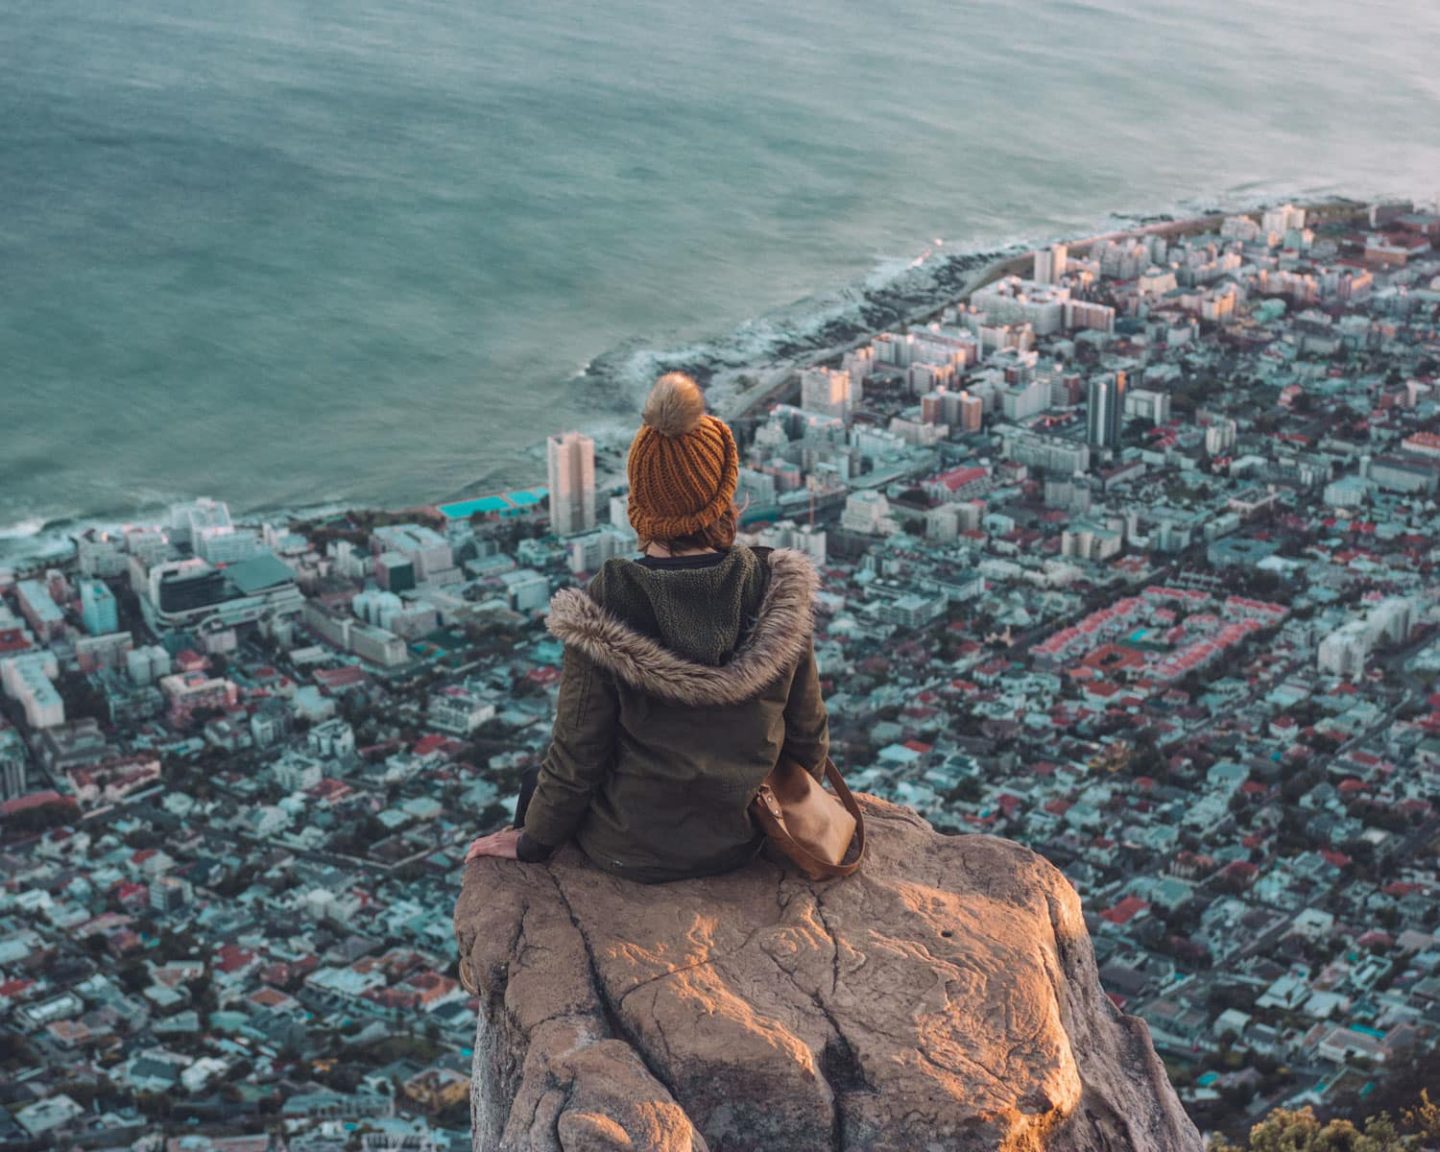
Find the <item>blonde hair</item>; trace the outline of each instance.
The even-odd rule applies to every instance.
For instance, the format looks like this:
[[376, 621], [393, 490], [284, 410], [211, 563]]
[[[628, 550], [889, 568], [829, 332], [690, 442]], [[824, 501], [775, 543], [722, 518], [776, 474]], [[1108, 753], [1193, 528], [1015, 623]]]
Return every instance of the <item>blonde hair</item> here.
[[671, 553], [687, 549], [711, 549], [724, 550], [733, 546], [737, 533], [741, 509], [732, 501], [713, 522], [697, 530], [674, 538], [639, 538], [639, 546], [642, 551], [654, 544], [664, 545]]

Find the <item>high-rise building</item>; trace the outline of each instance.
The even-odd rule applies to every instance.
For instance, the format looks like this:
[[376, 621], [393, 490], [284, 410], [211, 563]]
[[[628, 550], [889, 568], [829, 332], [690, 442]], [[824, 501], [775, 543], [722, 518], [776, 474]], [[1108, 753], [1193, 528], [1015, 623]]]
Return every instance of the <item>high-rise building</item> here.
[[1090, 381], [1087, 397], [1087, 442], [1092, 445], [1114, 450], [1119, 448], [1125, 398], [1126, 378], [1124, 371], [1115, 373], [1113, 378], [1097, 378]]
[[0, 720], [0, 801], [9, 800], [24, 794], [26, 788], [28, 751], [18, 732]]
[[1064, 244], [1055, 244], [1046, 249], [1037, 250], [1034, 255], [1033, 281], [1044, 284], [1056, 284], [1066, 275], [1068, 261], [1068, 247]]
[[1283, 236], [1287, 231], [1304, 229], [1306, 219], [1306, 210], [1288, 203], [1265, 211], [1262, 216], [1261, 229], [1268, 234]]
[[949, 421], [953, 426], [964, 432], [974, 432], [981, 430], [983, 419], [983, 402], [980, 397], [973, 395], [967, 391], [961, 391], [959, 402], [959, 418], [958, 422]]
[[82, 609], [82, 620], [86, 631], [93, 637], [116, 632], [118, 628], [118, 614], [115, 596], [101, 580], [91, 579], [82, 582], [80, 590]]
[[801, 408], [807, 411], [837, 417], [848, 422], [858, 406], [860, 388], [848, 372], [831, 370], [823, 368], [811, 368], [801, 371]]
[[595, 501], [594, 440], [576, 431], [550, 436], [547, 445], [548, 485], [552, 532], [558, 536], [569, 536], [593, 530], [596, 525]]

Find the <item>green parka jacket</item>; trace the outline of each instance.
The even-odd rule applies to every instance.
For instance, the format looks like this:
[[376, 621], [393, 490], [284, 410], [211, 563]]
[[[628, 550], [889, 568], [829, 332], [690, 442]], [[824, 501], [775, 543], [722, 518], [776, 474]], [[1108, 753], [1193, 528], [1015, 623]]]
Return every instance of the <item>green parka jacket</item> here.
[[573, 836], [592, 861], [610, 872], [648, 883], [728, 871], [747, 862], [763, 847], [764, 837], [749, 817], [748, 805], [783, 750], [820, 775], [828, 752], [828, 724], [814, 657], [810, 626], [818, 574], [807, 556], [797, 550], [735, 547], [716, 564], [693, 568], [654, 569], [624, 558], [607, 561], [585, 590], [563, 589], [551, 601], [547, 627], [565, 646], [553, 737], [524, 820], [527, 836], [557, 846]]

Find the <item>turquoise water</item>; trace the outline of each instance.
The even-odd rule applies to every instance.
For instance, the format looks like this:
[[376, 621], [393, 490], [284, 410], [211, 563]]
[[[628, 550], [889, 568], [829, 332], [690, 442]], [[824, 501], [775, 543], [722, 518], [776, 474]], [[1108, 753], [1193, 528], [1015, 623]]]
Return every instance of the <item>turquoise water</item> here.
[[1434, 195], [1440, 188], [1440, 87], [1427, 46], [1440, 42], [1440, 6], [1425, 4], [1076, 2], [701, 3], [696, 0], [407, 1], [131, 0], [0, 0], [0, 537], [31, 534], [48, 518], [118, 515], [173, 498], [210, 492], [245, 507], [345, 499], [397, 503], [453, 498], [543, 478], [534, 446], [559, 427], [625, 427], [659, 350], [681, 348], [690, 362], [762, 354], [828, 316], [865, 314], [866, 295], [917, 258], [1113, 225], [1110, 213], [1144, 213], [1326, 193]]

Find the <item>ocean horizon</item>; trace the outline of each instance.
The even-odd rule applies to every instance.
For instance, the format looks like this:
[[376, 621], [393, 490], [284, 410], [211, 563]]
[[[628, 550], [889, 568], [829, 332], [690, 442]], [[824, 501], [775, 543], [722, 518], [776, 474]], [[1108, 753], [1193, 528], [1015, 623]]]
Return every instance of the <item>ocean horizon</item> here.
[[33, 4], [13, 9], [0, 67], [0, 381], [0, 561], [39, 550], [69, 526], [131, 518], [201, 494], [229, 500], [239, 512], [339, 504], [405, 506], [537, 482], [545, 435], [572, 426], [613, 439], [628, 433], [646, 384], [665, 365], [758, 365], [836, 321], [865, 324], [886, 294], [927, 291], [926, 277], [952, 259], [1118, 228], [1139, 217], [1248, 209], [1283, 200], [1433, 198], [1440, 189], [1440, 87], [1421, 47], [1440, 38], [1440, 11], [1263, 1], [1217, 13], [1187, 2], [1157, 13], [1137, 0], [955, 7], [915, 2], [851, 12], [804, 0], [781, 11], [642, 2], [468, 8], [443, 0], [400, 7], [324, 0], [302, 13], [270, 0], [247, 0], [213, 13], [178, 0], [142, 0], [121, 10]]

